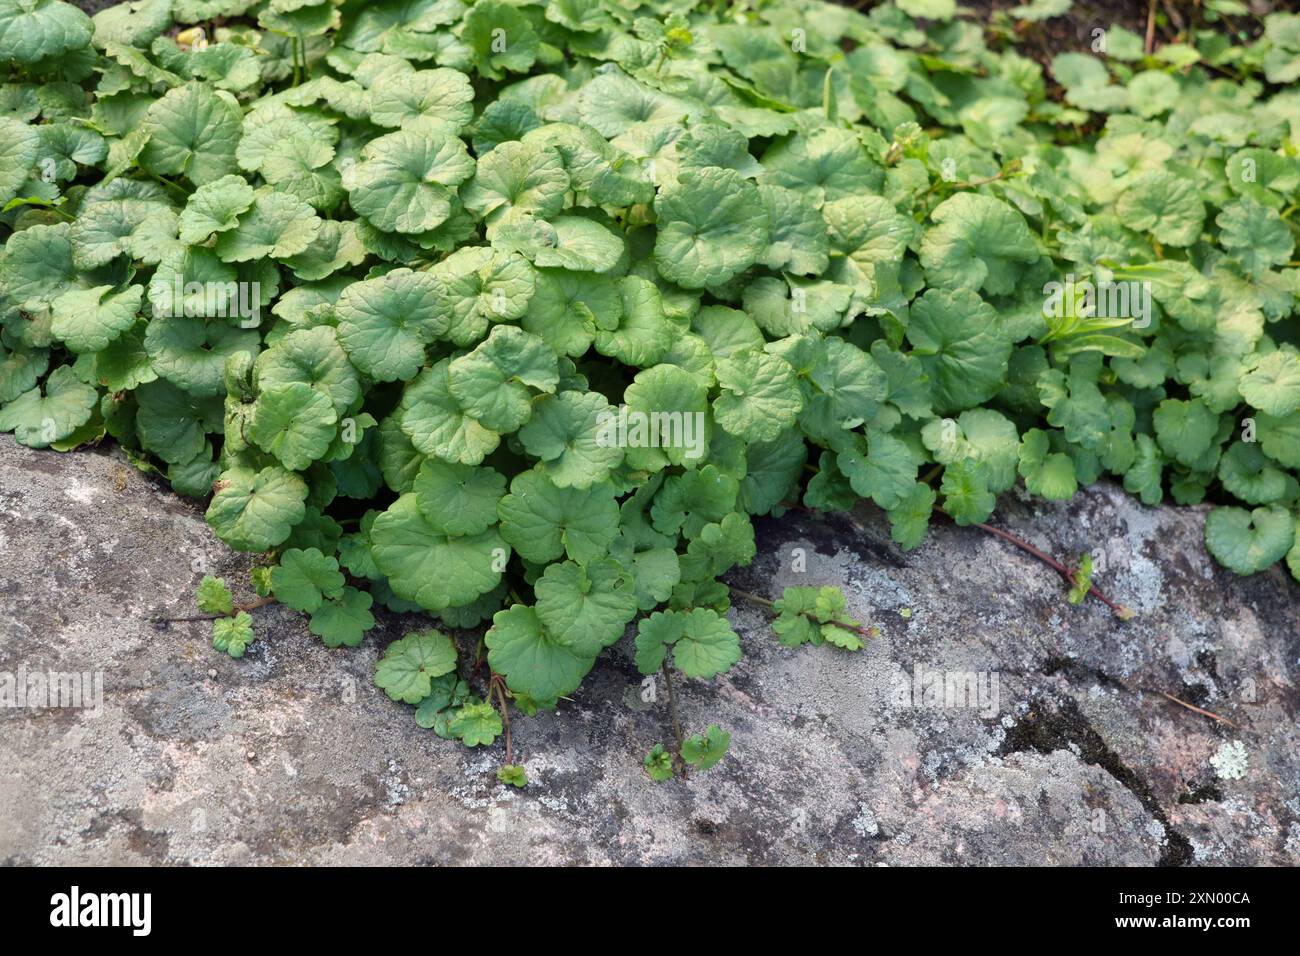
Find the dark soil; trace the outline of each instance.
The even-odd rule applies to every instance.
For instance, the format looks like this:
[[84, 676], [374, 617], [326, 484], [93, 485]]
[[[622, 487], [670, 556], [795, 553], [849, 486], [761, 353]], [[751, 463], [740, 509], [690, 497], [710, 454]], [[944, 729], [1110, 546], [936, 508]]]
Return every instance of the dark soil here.
[[73, 4], [88, 14], [93, 16], [97, 12], [117, 4], [117, 0], [68, 0]]
[[[1024, 22], [1017, 25], [1018, 47], [1022, 53], [1044, 63], [1061, 52], [1090, 50], [1096, 30], [1122, 27], [1145, 39], [1150, 28], [1153, 50], [1167, 43], [1178, 42], [1191, 30], [1210, 29], [1230, 33], [1240, 41], [1254, 39], [1263, 33], [1262, 16], [1272, 11], [1300, 8], [1300, 0], [1246, 0], [1255, 15], [1222, 19], [1212, 24], [1205, 21], [1201, 0], [1074, 0], [1073, 7], [1064, 15], [1038, 23]], [[1006, 11], [1020, 4], [1020, 0], [958, 0], [973, 21], [989, 23], [995, 11]]]
[[[1072, 9], [1064, 15], [1041, 23], [1023, 23], [1017, 28], [1027, 54], [1044, 61], [1057, 53], [1090, 48], [1094, 29], [1121, 26], [1145, 37], [1150, 9], [1148, 0], [1075, 0]], [[1185, 29], [1204, 26], [1200, 0], [1155, 0], [1154, 39], [1156, 44], [1171, 42]], [[1273, 10], [1300, 10], [1300, 0], [1247, 0], [1256, 17], [1236, 17], [1213, 26], [1218, 29], [1227, 29], [1252, 37], [1263, 31], [1259, 17]], [[989, 22], [994, 11], [1012, 9], [1022, 0], [958, 0], [968, 17], [975, 22]], [[89, 15], [116, 4], [116, 0], [69, 0]], [[876, 4], [859, 0], [839, 0], [847, 5], [866, 10]]]

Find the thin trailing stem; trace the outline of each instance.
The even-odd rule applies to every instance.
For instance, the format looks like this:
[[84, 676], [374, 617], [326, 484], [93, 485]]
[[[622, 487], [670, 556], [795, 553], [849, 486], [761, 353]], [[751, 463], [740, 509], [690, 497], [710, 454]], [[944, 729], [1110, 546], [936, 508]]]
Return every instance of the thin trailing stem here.
[[189, 194], [180, 184], [168, 179], [165, 177], [147, 170], [145, 170], [146, 174], [151, 178], [160, 184], [174, 191], [183, 199], [188, 199]]
[[729, 585], [729, 592], [735, 595], [753, 603], [759, 604], [768, 608], [774, 608], [774, 602], [758, 595]]
[[60, 217], [65, 221], [70, 222], [76, 222], [75, 217], [63, 210], [53, 203], [49, 203], [42, 201], [31, 201], [13, 200], [14, 205], [24, 204], [53, 214]]
[[[156, 624], [164, 624], [178, 622], [211, 621], [230, 616], [226, 614], [208, 614], [204, 615], [170, 617], [156, 617], [151, 620]], [[234, 605], [232, 609], [232, 614], [247, 612], [275, 603], [276, 598], [268, 596], [244, 604]]]
[[665, 692], [668, 704], [671, 721], [676, 741], [676, 753], [680, 761], [684, 744], [684, 736], [678, 714], [672, 687], [672, 680], [666, 659], [661, 666], [661, 670], [665, 683]]
[[[984, 523], [976, 523], [975, 526], [1008, 542], [1052, 567], [1073, 587], [1079, 586], [1076, 573], [1058, 560], [1027, 542], [1011, 533]], [[1090, 585], [1087, 593], [1095, 597], [1110, 608], [1120, 620], [1128, 620], [1135, 616], [1132, 609], [1114, 602], [1094, 586]]]
[[1240, 729], [1237, 724], [1225, 717], [1182, 700], [1162, 690], [1153, 690], [1146, 688], [1141, 688], [1150, 693], [1155, 693], [1168, 700], [1191, 711], [1222, 723], [1235, 729]]
[[976, 180], [947, 183], [943, 181], [935, 182], [921, 195], [922, 199], [929, 195], [939, 188], [941, 184], [950, 186], [954, 190], [972, 189], [1006, 179], [1020, 171], [1021, 165], [1020, 160], [1012, 160], [995, 175]]
[[509, 706], [503, 681], [499, 675], [493, 673], [490, 682], [490, 687], [494, 689], [499, 700], [506, 747], [506, 765], [514, 765], [511, 730], [509, 714]]
[[[1079, 587], [1075, 572], [1051, 556], [1011, 533], [984, 523], [979, 523], [974, 526], [1003, 539], [1041, 560], [1053, 568], [1073, 587]], [[1136, 616], [1132, 609], [1113, 601], [1096, 587], [1090, 584], [1088, 593], [1105, 604], [1122, 620], [1129, 620]], [[733, 587], [731, 591], [739, 596], [771, 607], [771, 603], [765, 599]], [[943, 466], [937, 465], [919, 479], [924, 483], [930, 483]], [[796, 508], [800, 506], [782, 502], [783, 507]], [[943, 508], [936, 506], [935, 511], [947, 515]], [[877, 636], [876, 628], [870, 628], [870, 636]]]

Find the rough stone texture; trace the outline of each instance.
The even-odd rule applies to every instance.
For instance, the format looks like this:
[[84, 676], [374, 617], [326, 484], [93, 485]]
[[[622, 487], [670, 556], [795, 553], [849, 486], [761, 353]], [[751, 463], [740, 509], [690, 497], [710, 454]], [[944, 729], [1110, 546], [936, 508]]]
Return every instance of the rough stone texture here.
[[[212, 651], [204, 623], [150, 624], [155, 615], [189, 615], [201, 565], [241, 581], [246, 558], [224, 549], [207, 530], [200, 510], [106, 451], [62, 455], [31, 451], [0, 435], [0, 673], [44, 669], [104, 672], [103, 711], [0, 708], [0, 863], [421, 863], [1294, 864], [1300, 861], [1300, 734], [1296, 723], [1300, 590], [1278, 570], [1243, 581], [1212, 565], [1200, 544], [1202, 510], [1145, 508], [1105, 485], [1057, 507], [1005, 498], [996, 521], [1060, 556], [1101, 548], [1109, 566], [1098, 583], [1141, 615], [1122, 625], [1097, 601], [1071, 608], [1053, 572], [980, 530], [939, 527], [919, 550], [904, 555], [891, 544], [879, 514], [759, 522], [760, 556], [733, 584], [772, 597], [787, 583], [846, 585], [853, 612], [884, 631], [863, 653], [778, 646], [760, 609], [733, 610], [747, 655], [728, 677], [711, 683], [678, 680], [679, 706], [689, 729], [716, 722], [733, 732], [732, 753], [713, 771], [656, 786], [640, 768], [645, 750], [669, 734], [663, 704], [643, 704], [627, 640], [606, 654], [579, 692], [556, 713], [515, 721], [515, 745], [532, 783], [523, 793], [495, 783], [502, 747], [469, 751], [416, 727], [410, 707], [390, 702], [369, 680], [378, 650], [417, 622], [389, 616], [359, 650], [328, 650], [307, 631], [303, 617], [275, 606], [254, 612], [261, 638], [240, 662]], [[998, 675], [996, 708], [903, 707], [897, 692], [918, 667]], [[1223, 742], [1242, 740], [1250, 761], [1243, 779], [1221, 780], [1208, 762]], [[1168, 702], [1159, 689], [1232, 719], [1237, 730]], [[804, 548], [806, 572], [790, 570]]]

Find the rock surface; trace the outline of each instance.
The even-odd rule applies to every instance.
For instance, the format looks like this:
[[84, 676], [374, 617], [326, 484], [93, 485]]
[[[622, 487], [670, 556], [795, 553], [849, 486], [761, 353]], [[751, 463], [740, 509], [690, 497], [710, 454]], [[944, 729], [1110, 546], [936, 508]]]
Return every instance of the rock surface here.
[[[107, 450], [64, 455], [29, 450], [0, 435], [0, 678], [20, 671], [103, 672], [103, 709], [0, 707], [0, 862], [43, 864], [355, 863], [1300, 864], [1300, 731], [1297, 726], [1300, 589], [1279, 570], [1242, 580], [1214, 566], [1200, 545], [1203, 510], [1143, 507], [1108, 485], [1056, 506], [1005, 498], [994, 521], [1060, 557], [1096, 548], [1107, 564], [1097, 583], [1140, 615], [1121, 624], [1096, 600], [1072, 608], [1052, 571], [983, 531], [939, 526], [916, 552], [897, 551], [878, 513], [816, 519], [806, 514], [759, 522], [759, 558], [732, 583], [770, 597], [787, 584], [843, 584], [855, 616], [879, 623], [883, 633], [864, 652], [779, 647], [760, 608], [732, 610], [747, 656], [725, 679], [676, 682], [682, 719], [694, 731], [715, 722], [732, 731], [732, 751], [715, 770], [656, 786], [640, 767], [643, 753], [670, 734], [663, 702], [645, 704], [627, 639], [604, 656], [579, 692], [556, 713], [515, 720], [515, 747], [532, 783], [522, 793], [495, 783], [503, 747], [470, 751], [415, 726], [410, 707], [390, 702], [370, 681], [378, 650], [418, 622], [389, 615], [358, 650], [327, 650], [295, 613], [274, 606], [255, 611], [260, 639], [239, 662], [212, 651], [205, 622], [180, 622], [158, 631], [152, 617], [193, 614], [192, 593], [203, 568], [242, 582], [247, 559], [224, 548], [205, 527], [201, 511]], [[970, 707], [907, 699], [918, 671], [973, 678], [986, 694]], [[1248, 753], [1244, 776], [1224, 779], [1209, 761], [1234, 740]], [[1233, 720], [1231, 727], [1166, 700], [1160, 690]]]

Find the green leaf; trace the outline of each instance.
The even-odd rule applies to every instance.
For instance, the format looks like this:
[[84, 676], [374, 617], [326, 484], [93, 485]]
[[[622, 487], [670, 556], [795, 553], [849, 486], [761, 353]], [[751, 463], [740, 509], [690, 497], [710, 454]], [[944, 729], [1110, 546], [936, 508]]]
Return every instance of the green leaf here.
[[228, 615], [233, 613], [233, 596], [223, 580], [211, 575], [204, 575], [197, 590], [196, 598], [199, 609], [205, 613], [220, 614]]
[[224, 542], [239, 550], [250, 551], [265, 551], [277, 546], [287, 538], [292, 528], [303, 518], [308, 490], [306, 483], [297, 475], [274, 465], [257, 471], [240, 466], [224, 471], [214, 486], [215, 493], [206, 512], [207, 522]]
[[984, 463], [966, 459], [945, 466], [940, 492], [944, 495], [944, 511], [960, 526], [983, 522], [991, 515], [996, 503], [995, 497], [988, 489], [987, 477], [988, 471]]
[[497, 612], [485, 639], [489, 651], [488, 661], [493, 671], [505, 675], [508, 686], [515, 694], [525, 694], [539, 702], [549, 702], [573, 692], [590, 669], [594, 659], [560, 643], [546, 631], [534, 609], [523, 605], [515, 605], [509, 609]]
[[21, 307], [35, 308], [48, 305], [61, 294], [70, 289], [84, 286], [79, 269], [75, 263], [71, 228], [66, 222], [54, 225], [36, 225], [8, 237], [4, 248], [3, 271], [0, 275], [9, 296]]
[[784, 270], [803, 275], [820, 275], [829, 265], [827, 226], [812, 199], [802, 192], [774, 185], [765, 185], [758, 188], [768, 214], [769, 226], [768, 245], [757, 261], [772, 270]]
[[917, 482], [906, 493], [901, 496], [896, 506], [888, 511], [891, 527], [891, 539], [905, 550], [911, 550], [920, 545], [928, 528], [928, 523], [938, 494], [928, 485]]
[[664, 748], [662, 744], [656, 744], [644, 759], [643, 764], [649, 776], [656, 782], [663, 782], [672, 778], [674, 773], [672, 757]]
[[853, 490], [863, 498], [871, 498], [878, 506], [887, 510], [896, 508], [913, 487], [919, 462], [914, 452], [905, 442], [893, 435], [874, 429], [868, 429], [865, 451], [861, 442], [856, 442], [838, 453], [837, 465], [848, 479]]
[[874, 282], [878, 268], [886, 268], [900, 260], [919, 228], [911, 218], [902, 215], [885, 197], [872, 195], [851, 195], [826, 204], [821, 211], [828, 228], [831, 247], [846, 256], [852, 267], [852, 273]]
[[796, 191], [810, 198], [817, 206], [854, 196], [876, 193], [882, 182], [881, 170], [871, 161], [860, 139], [850, 130], [826, 126], [805, 135], [796, 135], [772, 147], [762, 156], [763, 175], [760, 181]]
[[362, 396], [357, 374], [339, 343], [335, 329], [327, 326], [289, 332], [271, 348], [258, 355], [255, 365], [255, 378], [259, 388], [265, 391], [284, 384], [303, 383], [328, 398], [336, 413], [342, 415]]
[[690, 542], [686, 556], [681, 559], [682, 579], [693, 581], [716, 577], [733, 567], [748, 564], [756, 553], [753, 527], [746, 516], [733, 512], [719, 522], [705, 525], [698, 537]]
[[1261, 507], [1250, 511], [1235, 507], [1218, 507], [1207, 515], [1205, 525], [1205, 545], [1221, 564], [1240, 575], [1255, 574], [1282, 559], [1292, 547], [1295, 540], [1295, 521], [1285, 509], [1278, 507]]
[[70, 290], [61, 295], [52, 303], [53, 319], [51, 326], [51, 333], [75, 353], [100, 352], [135, 323], [144, 293], [143, 286], [132, 286], [121, 292], [110, 293], [112, 286], [102, 285], [90, 289]]
[[501, 782], [521, 789], [527, 786], [528, 781], [524, 767], [517, 765], [505, 765], [497, 770], [497, 779]]
[[298, 611], [313, 613], [319, 610], [327, 599], [338, 599], [343, 593], [345, 580], [336, 559], [326, 556], [317, 548], [302, 549], [292, 548], [281, 554], [279, 565], [272, 570], [271, 581], [272, 593], [278, 601]]
[[467, 746], [472, 747], [492, 744], [502, 732], [503, 726], [501, 718], [495, 707], [489, 703], [467, 703], [452, 716], [448, 726], [450, 733], [461, 740]]
[[792, 368], [782, 358], [754, 349], [745, 349], [715, 363], [716, 374], [722, 393], [714, 404], [714, 414], [720, 427], [747, 442], [771, 441], [777, 438], [782, 430], [793, 423], [802, 406], [802, 400]]
[[668, 649], [672, 649], [674, 665], [688, 677], [705, 679], [726, 671], [740, 659], [739, 638], [726, 620], [712, 609], [696, 608], [689, 611], [668, 611], [658, 612], [640, 621], [636, 641], [636, 663], [642, 674], [651, 674], [658, 670], [664, 662]]
[[327, 647], [349, 646], [354, 647], [360, 645], [365, 633], [376, 624], [370, 609], [374, 600], [370, 593], [345, 586], [339, 596], [326, 599], [312, 615], [308, 630], [322, 638]]
[[569, 186], [569, 178], [559, 153], [550, 147], [507, 141], [480, 159], [473, 178], [463, 190], [462, 197], [465, 207], [477, 216], [492, 221], [509, 218], [513, 214], [547, 219], [562, 211]]
[[635, 615], [638, 608], [632, 576], [615, 560], [599, 559], [584, 566], [568, 561], [550, 564], [535, 585], [537, 618], [554, 641], [585, 657], [594, 657], [602, 648], [612, 645], [622, 636], [624, 627]]
[[1205, 208], [1192, 181], [1164, 170], [1153, 170], [1134, 180], [1116, 201], [1116, 212], [1130, 228], [1150, 232], [1159, 242], [1173, 246], [1187, 246], [1193, 244], [1199, 237], [1204, 224]]
[[531, 419], [518, 431], [518, 437], [527, 453], [541, 459], [537, 469], [559, 487], [587, 488], [605, 479], [623, 460], [624, 452], [610, 436], [609, 425], [617, 413], [599, 393], [563, 392], [544, 396], [534, 404]]
[[226, 232], [237, 227], [240, 218], [254, 204], [256, 192], [242, 176], [231, 174], [203, 184], [190, 196], [179, 218], [179, 239], [189, 245], [201, 243], [214, 233]]
[[1295, 352], [1279, 350], [1259, 358], [1258, 363], [1240, 379], [1239, 387], [1241, 396], [1251, 405], [1275, 417], [1283, 417], [1300, 408], [1300, 357]]
[[621, 318], [622, 300], [617, 284], [605, 277], [553, 269], [539, 269], [536, 274], [535, 292], [529, 300], [521, 324], [526, 331], [539, 336], [560, 355], [581, 356], [591, 345], [596, 333], [596, 316], [600, 315], [606, 322], [617, 324]]
[[241, 135], [242, 114], [238, 103], [231, 94], [195, 82], [170, 90], [150, 106], [143, 120], [143, 129], [148, 138], [139, 158], [140, 165], [153, 173], [165, 176], [182, 175], [198, 186], [217, 180], [236, 171], [235, 151]]
[[1074, 463], [1065, 453], [1050, 451], [1050, 443], [1047, 433], [1039, 429], [1029, 429], [1024, 435], [1018, 447], [1018, 470], [1028, 490], [1050, 500], [1070, 500], [1078, 489]]
[[1144, 504], [1151, 506], [1159, 504], [1164, 496], [1161, 481], [1163, 460], [1155, 443], [1149, 435], [1141, 434], [1135, 440], [1136, 452], [1134, 463], [1125, 474], [1124, 481], [1125, 490], [1138, 495]]
[[798, 431], [791, 429], [784, 432], [774, 441], [753, 443], [746, 447], [745, 477], [741, 480], [739, 503], [750, 514], [767, 514], [785, 501], [794, 500], [799, 478], [803, 471], [807, 456], [807, 446]]
[[238, 216], [238, 223], [234, 228], [219, 233], [214, 248], [218, 256], [225, 262], [244, 262], [264, 258], [287, 259], [301, 253], [311, 245], [322, 227], [322, 223], [311, 206], [292, 195], [264, 188], [256, 193], [253, 204]]
[[662, 361], [673, 344], [674, 330], [667, 320], [661, 291], [652, 283], [637, 276], [627, 276], [619, 282], [620, 303], [613, 313], [593, 317], [596, 350], [602, 354], [611, 356], [630, 366], [645, 367]]
[[1284, 265], [1290, 261], [1295, 246], [1291, 231], [1276, 211], [1249, 198], [1225, 206], [1215, 220], [1221, 231], [1219, 241], [1221, 245], [1240, 260], [1245, 271], [1252, 276], [1262, 275], [1274, 266]]
[[[655, 435], [635, 433], [630, 425], [626, 437], [628, 463], [657, 472], [668, 464], [686, 465], [697, 461], [708, 452], [707, 415], [708, 404], [706, 389], [699, 379], [683, 369], [666, 364], [661, 364], [637, 373], [623, 395], [631, 424], [634, 413], [647, 427], [655, 421], [682, 422], [679, 431], [681, 440], [655, 440]], [[704, 428], [695, 427], [701, 422], [706, 423]]]
[[554, 391], [559, 381], [557, 357], [542, 339], [513, 326], [497, 325], [487, 340], [469, 354], [453, 360], [448, 369], [448, 386], [452, 396], [466, 413], [487, 428], [500, 432], [513, 432], [526, 422], [532, 413], [532, 389], [548, 393]]
[[1218, 467], [1218, 476], [1225, 489], [1243, 501], [1252, 504], [1267, 504], [1282, 501], [1295, 486], [1295, 480], [1273, 465], [1256, 443], [1235, 442], [1221, 457]]
[[1161, 450], [1185, 466], [1192, 467], [1215, 445], [1220, 419], [1200, 401], [1185, 401], [1177, 399], [1164, 399], [1153, 412], [1152, 420]]
[[155, 381], [143, 385], [134, 392], [138, 405], [135, 423], [136, 436], [143, 447], [170, 464], [179, 464], [191, 460], [204, 449], [207, 431], [221, 428], [221, 402], [214, 397], [198, 398], [165, 381]]
[[30, 65], [79, 50], [88, 45], [94, 32], [91, 19], [75, 6], [55, 0], [0, 0], [0, 60], [26, 65]]
[[531, 23], [516, 8], [498, 0], [478, 0], [464, 16], [462, 40], [470, 48], [479, 71], [488, 78], [501, 79], [505, 71], [523, 73], [532, 67], [538, 55], [539, 41]]
[[154, 370], [161, 376], [187, 392], [199, 398], [219, 397], [224, 390], [222, 375], [227, 360], [239, 353], [252, 354], [257, 350], [258, 334], [256, 329], [236, 329], [221, 321], [209, 321], [200, 317], [156, 317], [147, 324], [144, 340], [144, 346]]
[[439, 736], [447, 739], [452, 736], [448, 725], [455, 709], [472, 700], [468, 686], [459, 676], [455, 670], [432, 680], [430, 693], [421, 701], [416, 710], [415, 719], [417, 725], [426, 729], [434, 729]]
[[1270, 458], [1291, 469], [1300, 469], [1300, 412], [1294, 412], [1286, 416], [1276, 417], [1262, 413], [1257, 416], [1258, 440], [1263, 450]]
[[446, 333], [450, 325], [442, 287], [433, 275], [400, 267], [381, 277], [350, 284], [340, 296], [336, 307], [339, 343], [359, 370], [381, 381], [411, 378], [423, 363], [425, 346]]
[[592, 220], [576, 216], [556, 216], [550, 222], [519, 215], [504, 223], [495, 231], [494, 241], [514, 249], [538, 266], [601, 273], [613, 270], [622, 258], [625, 248], [623, 239], [609, 228]]
[[928, 279], [936, 289], [985, 291], [993, 296], [1013, 292], [1024, 265], [1035, 262], [1040, 255], [1033, 236], [1020, 214], [1004, 202], [978, 193], [962, 192], [942, 202], [930, 215], [936, 225], [926, 232], [922, 242], [920, 257]]
[[0, 431], [12, 431], [18, 443], [34, 448], [43, 448], [68, 437], [89, 420], [98, 401], [95, 389], [79, 382], [70, 366], [61, 366], [49, 374], [43, 389], [36, 386], [0, 407]]
[[654, 250], [655, 264], [664, 277], [688, 289], [721, 284], [753, 265], [766, 249], [768, 241], [768, 212], [756, 187], [732, 170], [717, 168], [683, 171], [677, 180], [660, 192], [655, 204], [659, 227]]
[[497, 504], [506, 492], [506, 479], [492, 468], [482, 467], [477, 468], [430, 459], [422, 464], [413, 485], [420, 511], [431, 524], [449, 535], [478, 535], [497, 522]]
[[672, 476], [667, 479], [655, 497], [651, 512], [655, 529], [663, 534], [676, 535], [679, 531], [689, 538], [697, 538], [705, 525], [720, 521], [735, 509], [739, 488], [738, 480], [720, 472], [715, 465], [709, 464], [698, 470]]
[[838, 429], [854, 428], [869, 420], [874, 420], [888, 394], [889, 380], [874, 358], [842, 339], [828, 338], [820, 355], [808, 374], [808, 378], [819, 392], [808, 404], [804, 417], [806, 427], [831, 433]]
[[1093, 559], [1091, 553], [1085, 552], [1081, 555], [1079, 567], [1073, 571], [1073, 582], [1069, 590], [1067, 599], [1070, 604], [1077, 605], [1082, 604], [1090, 592], [1093, 569]]
[[251, 616], [246, 612], [241, 611], [233, 617], [218, 618], [212, 622], [212, 643], [215, 650], [228, 654], [231, 658], [239, 658], [243, 656], [248, 646], [255, 639]]
[[942, 413], [975, 407], [998, 393], [1005, 379], [1012, 347], [999, 333], [995, 310], [969, 289], [953, 291], [930, 289], [913, 304], [906, 335], [932, 384], [934, 411]]
[[42, 349], [30, 351], [0, 352], [3, 356], [0, 360], [0, 403], [5, 403], [13, 400], [36, 385], [39, 379], [48, 368], [49, 358], [49, 350]]
[[956, 14], [956, 5], [954, 0], [901, 0], [896, 4], [902, 11], [910, 16], [936, 21], [945, 21], [950, 19]]
[[376, 665], [375, 682], [393, 700], [416, 705], [431, 693], [431, 680], [456, 670], [457, 649], [449, 637], [436, 630], [431, 629], [408, 634], [388, 646], [382, 658]]
[[450, 313], [450, 331], [446, 334], [457, 345], [467, 347], [476, 344], [486, 333], [490, 323], [509, 321], [524, 316], [536, 285], [534, 270], [530, 263], [520, 255], [484, 247], [470, 246], [458, 250], [436, 266], [432, 273], [443, 283]]
[[474, 173], [474, 162], [463, 143], [449, 129], [426, 125], [419, 130], [405, 130], [378, 137], [364, 147], [361, 160], [343, 171], [342, 183], [356, 212], [379, 229], [409, 234], [426, 232], [444, 223], [451, 216], [456, 188]]
[[433, 612], [468, 604], [497, 586], [510, 551], [495, 527], [473, 535], [451, 536], [426, 517], [419, 507], [417, 494], [402, 495], [376, 519], [370, 533], [371, 551], [377, 565], [396, 594]]
[[562, 488], [537, 471], [527, 471], [512, 479], [509, 494], [502, 498], [498, 507], [501, 535], [525, 559], [539, 563], [546, 563], [565, 555], [579, 564], [586, 564], [603, 555], [617, 536], [619, 528], [619, 512], [613, 489], [607, 482], [600, 482], [586, 489]]
[[694, 735], [685, 739], [682, 746], [682, 758], [689, 764], [700, 770], [708, 770], [717, 764], [729, 749], [731, 735], [715, 724], [711, 724], [703, 735]]
[[419, 118], [431, 119], [448, 127], [451, 132], [458, 134], [472, 121], [474, 93], [469, 77], [457, 70], [439, 68], [410, 72], [394, 72], [383, 75], [375, 82], [370, 91], [371, 122], [384, 127], [401, 127], [411, 120]]
[[[40, 147], [40, 138], [36, 129], [8, 117], [0, 117], [0, 203], [6, 203], [16, 196], [28, 178], [38, 158]], [[0, 3], [0, 52], [9, 44], [8, 35], [5, 31], [4, 20], [9, 4]], [[16, 0], [8, 0], [14, 4], [13, 10], [17, 8]]]
[[129, 199], [95, 201], [84, 206], [71, 228], [73, 263], [78, 269], [92, 269], [106, 264], [124, 254], [147, 264], [156, 264], [177, 247], [178, 215], [169, 207], [158, 202]]
[[248, 436], [259, 447], [275, 456], [290, 471], [301, 471], [324, 456], [336, 434], [337, 415], [330, 397], [301, 382], [290, 382], [265, 389], [254, 404]]
[[[816, 645], [827, 642], [844, 649], [854, 651], [862, 649], [862, 624], [847, 615], [845, 596], [840, 588], [829, 586], [817, 587], [786, 587], [781, 598], [774, 602], [773, 607], [778, 615], [772, 626], [783, 646], [797, 647], [810, 642]], [[878, 633], [873, 627], [871, 634]]]
[[415, 450], [450, 461], [475, 466], [498, 445], [500, 436], [468, 415], [451, 393], [448, 380], [449, 360], [445, 360], [424, 371], [406, 387], [399, 408], [401, 429]]

